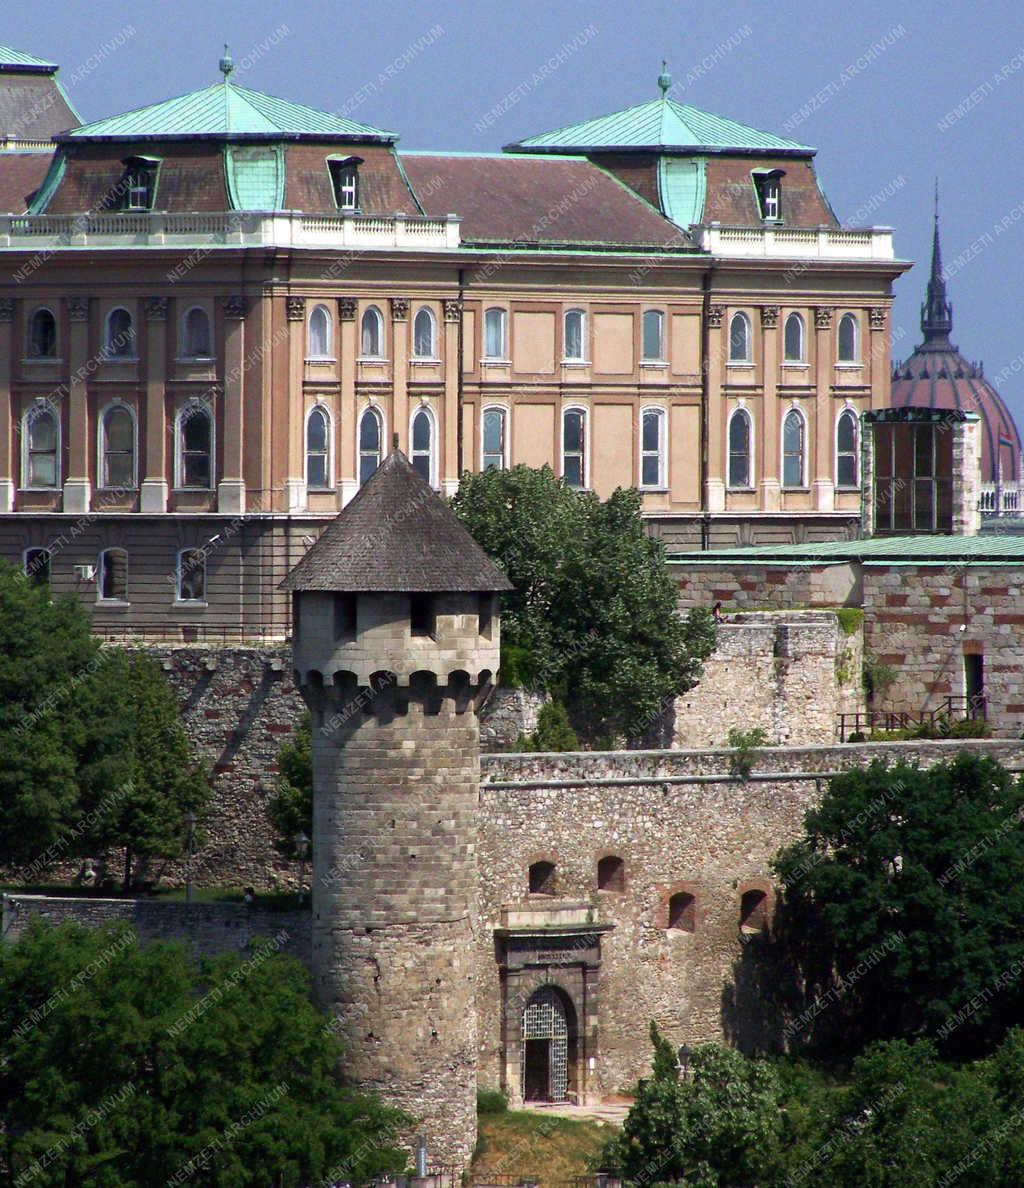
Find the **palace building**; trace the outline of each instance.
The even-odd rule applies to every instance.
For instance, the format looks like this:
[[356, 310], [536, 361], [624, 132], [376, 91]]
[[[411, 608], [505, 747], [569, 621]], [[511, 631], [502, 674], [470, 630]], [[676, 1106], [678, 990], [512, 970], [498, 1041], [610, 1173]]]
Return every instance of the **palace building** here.
[[453, 493], [462, 472], [492, 466], [549, 465], [569, 483], [607, 497], [617, 486], [639, 487], [651, 528], [677, 549], [848, 539], [859, 532], [860, 413], [889, 404], [891, 283], [910, 265], [895, 258], [890, 229], [840, 227], [815, 177], [814, 149], [675, 102], [665, 73], [658, 97], [610, 115], [519, 141], [496, 153], [401, 152], [396, 134], [239, 86], [225, 57], [219, 82], [193, 93], [81, 126], [60, 93], [54, 67], [1, 48], [0, 55], [0, 445], [0, 553], [91, 604], [98, 631], [176, 640], [286, 637], [291, 624], [279, 582], [396, 443], [436, 491]]

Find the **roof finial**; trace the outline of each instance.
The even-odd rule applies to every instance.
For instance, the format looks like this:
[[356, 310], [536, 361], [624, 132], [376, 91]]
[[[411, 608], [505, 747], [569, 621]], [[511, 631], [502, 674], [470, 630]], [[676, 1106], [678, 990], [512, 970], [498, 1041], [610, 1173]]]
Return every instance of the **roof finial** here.
[[667, 69], [667, 63], [664, 59], [662, 62], [662, 71], [658, 78], [658, 85], [662, 92], [663, 98], [667, 98], [667, 94], [672, 85], [672, 78]]
[[228, 51], [228, 44], [224, 43], [224, 53], [219, 62], [219, 68], [224, 77], [225, 84], [234, 68], [234, 63]]
[[937, 228], [939, 213], [939, 187], [938, 176], [936, 175], [934, 183], [934, 220]]
[[924, 346], [940, 350], [950, 350], [949, 334], [952, 328], [952, 304], [947, 300], [944, 271], [942, 265], [938, 211], [938, 180], [936, 176], [934, 188], [934, 225], [930, 279], [927, 285], [926, 300], [921, 309], [921, 325], [924, 336]]

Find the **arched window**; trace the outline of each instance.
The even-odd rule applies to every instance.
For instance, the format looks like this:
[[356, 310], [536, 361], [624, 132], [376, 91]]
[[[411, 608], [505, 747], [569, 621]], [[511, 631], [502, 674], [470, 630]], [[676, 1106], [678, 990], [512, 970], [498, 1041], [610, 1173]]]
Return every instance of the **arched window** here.
[[836, 433], [836, 485], [841, 488], [856, 488], [859, 484], [858, 431], [858, 415], [851, 409], [846, 409], [839, 415]]
[[29, 320], [27, 350], [28, 358], [49, 359], [56, 357], [57, 347], [57, 329], [55, 316], [48, 308], [41, 308], [34, 311]]
[[375, 306], [370, 306], [363, 313], [361, 324], [361, 356], [368, 358], [383, 358], [383, 320], [380, 310]]
[[729, 361], [735, 363], [749, 363], [752, 357], [751, 352], [751, 325], [746, 313], [738, 312], [732, 316], [730, 323], [729, 352]]
[[51, 552], [48, 548], [34, 547], [25, 550], [23, 558], [23, 572], [33, 585], [48, 586], [50, 581], [51, 565]]
[[331, 354], [331, 324], [330, 315], [326, 307], [322, 305], [316, 305], [310, 314], [308, 324], [308, 356], [312, 358], [329, 358]]
[[664, 357], [664, 313], [659, 310], [645, 310], [642, 317], [642, 360], [647, 361], [662, 361]]
[[436, 324], [433, 312], [427, 307], [422, 307], [417, 311], [414, 321], [413, 340], [413, 353], [415, 358], [431, 359], [436, 357]]
[[429, 484], [435, 485], [434, 448], [435, 435], [434, 431], [433, 414], [429, 408], [421, 407], [413, 416], [410, 430], [411, 448], [411, 461], [413, 466]]
[[495, 469], [503, 469], [507, 466], [506, 437], [506, 410], [499, 407], [484, 408], [482, 422], [482, 453], [481, 470]]
[[109, 548], [100, 553], [97, 577], [97, 598], [103, 601], [127, 601], [128, 597], [127, 579], [128, 575], [128, 556], [126, 550], [119, 548]]
[[784, 337], [784, 361], [800, 363], [805, 362], [804, 347], [804, 323], [802, 317], [794, 312], [789, 314], [785, 322]]
[[209, 489], [213, 486], [213, 422], [211, 413], [208, 407], [198, 402], [191, 402], [183, 407], [178, 417], [176, 486], [180, 488]]
[[315, 405], [309, 412], [306, 423], [306, 482], [309, 489], [327, 489], [331, 488], [330, 415], [323, 405]]
[[531, 864], [528, 870], [528, 889], [531, 894], [555, 895], [555, 881], [556, 871], [555, 865], [549, 861], [541, 860]]
[[127, 359], [135, 357], [136, 351], [134, 326], [131, 315], [125, 308], [116, 308], [109, 313], [106, 322], [106, 330], [104, 344], [104, 354], [108, 359]]
[[763, 890], [754, 889], [744, 892], [741, 898], [740, 913], [740, 931], [747, 933], [762, 932], [767, 927], [768, 919], [768, 905], [767, 894]]
[[206, 554], [204, 549], [186, 549], [179, 552], [177, 572], [177, 597], [178, 601], [204, 602], [206, 597]]
[[104, 488], [115, 488], [130, 489], [136, 486], [135, 460], [136, 448], [135, 420], [131, 410], [126, 404], [112, 404], [102, 413], [100, 429], [100, 485]]
[[585, 312], [576, 308], [565, 312], [564, 323], [564, 359], [575, 361], [581, 361], [586, 358], [585, 345]]
[[694, 895], [681, 890], [671, 896], [668, 903], [667, 926], [670, 930], [677, 930], [691, 933], [695, 932], [696, 914], [696, 901]]
[[640, 483], [643, 488], [662, 488], [666, 486], [665, 469], [665, 411], [660, 408], [647, 408], [641, 412], [641, 440]]
[[484, 334], [484, 354], [486, 358], [503, 360], [507, 358], [508, 341], [507, 334], [507, 311], [501, 308], [491, 308], [485, 311]]
[[210, 324], [207, 312], [199, 306], [189, 308], [182, 319], [181, 336], [181, 357], [187, 359], [210, 359], [212, 355]]
[[852, 313], [845, 313], [840, 320], [838, 328], [838, 363], [856, 363], [858, 359], [858, 326], [856, 318]]
[[60, 427], [58, 415], [51, 405], [41, 400], [32, 406], [25, 415], [23, 429], [24, 456], [23, 461], [23, 488], [54, 489], [60, 487]]
[[359, 480], [361, 486], [374, 473], [381, 463], [381, 446], [383, 435], [383, 426], [379, 412], [373, 407], [366, 409], [361, 417], [359, 431]]
[[614, 855], [609, 855], [601, 858], [597, 865], [597, 882], [598, 890], [622, 893], [625, 889], [625, 865], [622, 858]]
[[782, 486], [788, 488], [800, 488], [805, 486], [805, 423], [802, 413], [796, 409], [791, 409], [784, 418], [782, 438], [783, 452], [783, 465]]
[[728, 483], [731, 488], [748, 488], [752, 486], [751, 456], [751, 441], [752, 431], [749, 413], [744, 409], [735, 409], [730, 418], [728, 430]]
[[581, 409], [571, 408], [563, 411], [562, 456], [562, 473], [568, 486], [575, 489], [583, 489], [586, 485], [586, 411]]

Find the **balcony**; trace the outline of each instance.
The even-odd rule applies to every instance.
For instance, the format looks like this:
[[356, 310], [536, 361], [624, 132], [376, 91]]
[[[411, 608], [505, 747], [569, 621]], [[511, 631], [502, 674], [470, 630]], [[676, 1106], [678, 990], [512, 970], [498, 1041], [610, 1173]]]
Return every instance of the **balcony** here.
[[128, 212], [95, 214], [17, 216], [0, 214], [0, 250], [43, 252], [150, 247], [214, 250], [220, 248], [256, 247], [418, 251], [458, 249], [460, 242], [460, 219], [453, 214], [442, 218], [316, 214], [293, 212], [226, 212], [206, 213]]
[[700, 248], [716, 256], [776, 259], [891, 261], [895, 260], [891, 228], [879, 227], [852, 230], [848, 229], [726, 226], [713, 222], [707, 225], [692, 228], [691, 232]]
[[980, 488], [979, 509], [983, 516], [1021, 518], [1024, 513], [1024, 483], [1009, 482], [1000, 484], [992, 483], [983, 483]]

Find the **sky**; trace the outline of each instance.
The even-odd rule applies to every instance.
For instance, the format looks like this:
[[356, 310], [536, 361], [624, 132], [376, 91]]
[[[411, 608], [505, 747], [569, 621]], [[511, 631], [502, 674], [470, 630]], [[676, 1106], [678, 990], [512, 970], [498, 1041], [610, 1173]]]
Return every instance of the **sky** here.
[[939, 177], [943, 256], [954, 313], [954, 340], [968, 359], [985, 362], [985, 374], [1004, 396], [1024, 433], [1024, 156], [1024, 7], [1016, 0], [906, 4], [692, 3], [679, 0], [453, 0], [257, 3], [238, 0], [176, 0], [172, 3], [50, 0], [45, 4], [7, 4], [0, 42], [61, 64], [61, 80], [84, 121], [97, 119], [220, 81], [217, 64], [225, 41], [237, 65], [233, 81], [400, 133], [402, 148], [488, 151], [532, 134], [654, 98], [663, 57], [674, 79], [672, 98], [817, 147], [816, 167], [826, 194], [843, 224], [893, 226], [897, 255], [916, 264], [896, 285], [893, 357], [907, 356], [919, 340], [919, 312], [929, 267], [934, 179]]

